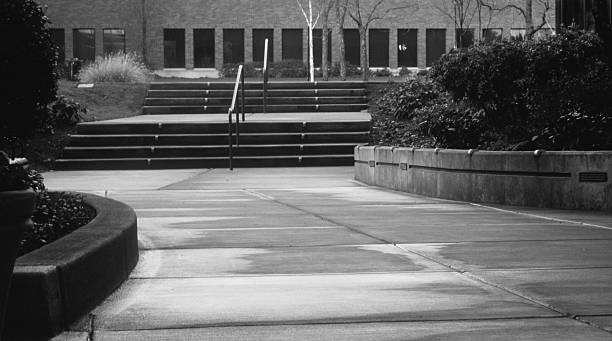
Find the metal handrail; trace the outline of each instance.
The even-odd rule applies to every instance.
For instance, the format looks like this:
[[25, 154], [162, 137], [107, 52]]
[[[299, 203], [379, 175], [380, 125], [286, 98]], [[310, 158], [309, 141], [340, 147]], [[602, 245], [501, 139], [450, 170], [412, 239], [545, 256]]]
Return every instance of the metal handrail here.
[[263, 72], [263, 113], [266, 113], [267, 109], [267, 102], [268, 80], [268, 39], [265, 39], [264, 51]]
[[[233, 143], [232, 114], [236, 114], [235, 132], [236, 130], [236, 147], [239, 148], [240, 128], [239, 129], [240, 119], [240, 111], [242, 114], [242, 121], [245, 122], [245, 93], [243, 65], [239, 65], [233, 93], [232, 100], [230, 107], [228, 110], [228, 149], [229, 169], [233, 171]], [[239, 110], [236, 110], [236, 102], [240, 97], [240, 105], [238, 106]], [[238, 97], [238, 91], [241, 90], [241, 96]]]

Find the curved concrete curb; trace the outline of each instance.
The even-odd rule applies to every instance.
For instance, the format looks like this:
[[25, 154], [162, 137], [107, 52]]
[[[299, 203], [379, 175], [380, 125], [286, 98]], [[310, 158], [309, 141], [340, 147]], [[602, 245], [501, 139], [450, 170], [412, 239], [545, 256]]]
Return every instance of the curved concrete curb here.
[[121, 202], [89, 194], [83, 194], [86, 203], [96, 210], [97, 215], [91, 222], [68, 235], [54, 242], [21, 257], [16, 262], [7, 310], [6, 333], [10, 335], [33, 335], [50, 336], [58, 333], [89, 311], [102, 301], [125, 281], [138, 261], [137, 222], [134, 210]]
[[355, 148], [355, 179], [369, 184], [427, 196], [454, 200], [522, 206], [530, 206], [567, 209], [612, 210], [612, 151], [577, 151], [555, 152], [542, 151], [528, 152], [435, 149], [399, 148], [376, 146], [365, 146]]

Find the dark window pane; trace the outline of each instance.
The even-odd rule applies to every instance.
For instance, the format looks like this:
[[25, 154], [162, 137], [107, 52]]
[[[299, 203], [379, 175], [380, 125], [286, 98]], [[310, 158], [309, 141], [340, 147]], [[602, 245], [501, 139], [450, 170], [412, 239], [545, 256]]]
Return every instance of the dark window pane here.
[[436, 62], [446, 51], [446, 29], [426, 29], [426, 66], [432, 66], [434, 62]]
[[[313, 42], [314, 64], [315, 67], [320, 67], [322, 62], [322, 29], [313, 29]], [[328, 32], [328, 61], [331, 66], [332, 54], [332, 33], [330, 29]]]
[[244, 63], [244, 29], [223, 29], [223, 62], [227, 64], [228, 63]]
[[118, 52], [125, 52], [125, 31], [122, 29], [103, 29], [103, 53], [106, 54]]
[[398, 67], [417, 67], [418, 63], [417, 51], [418, 51], [417, 45], [418, 33], [418, 29], [398, 29]]
[[194, 45], [194, 68], [215, 68], [215, 29], [194, 29], [193, 33]]
[[484, 43], [487, 43], [498, 42], [502, 40], [503, 29], [499, 28], [490, 28], [488, 29], [483, 29], [483, 39]]
[[75, 58], [86, 61], [93, 61], [95, 58], [95, 29], [73, 29], [73, 54]]
[[466, 48], [470, 47], [474, 45], [474, 29], [456, 29], [455, 33], [456, 44], [457, 48]]
[[521, 40], [521, 41], [525, 39], [526, 31], [526, 29], [522, 29], [513, 28], [510, 32], [510, 40]]
[[389, 67], [389, 29], [369, 29], [369, 63], [371, 67]]
[[282, 60], [303, 60], [303, 47], [302, 43], [303, 39], [302, 33], [302, 29], [282, 29]]
[[57, 50], [58, 58], [58, 64], [61, 65], [65, 62], [65, 34], [64, 29], [53, 29], [52, 27], [51, 31], [51, 35], [53, 43]]
[[360, 66], [360, 40], [359, 31], [356, 29], [344, 29], [345, 54], [345, 58], [348, 63], [352, 65]]
[[562, 0], [563, 16], [563, 24], [566, 26], [576, 25], [581, 28], [584, 28], [585, 20], [585, 10], [583, 1], [575, 0]]
[[273, 44], [273, 39], [274, 33], [273, 29], [253, 29], [253, 61], [263, 63], [265, 43], [265, 39], [268, 39], [268, 61], [269, 63], [274, 61]]
[[185, 68], [185, 33], [184, 29], [164, 29], [164, 68]]

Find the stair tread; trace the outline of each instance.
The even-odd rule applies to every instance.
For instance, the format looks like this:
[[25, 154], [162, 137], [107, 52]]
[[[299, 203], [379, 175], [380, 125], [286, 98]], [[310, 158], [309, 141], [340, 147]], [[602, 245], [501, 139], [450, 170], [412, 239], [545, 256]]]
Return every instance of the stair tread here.
[[[81, 146], [68, 146], [64, 149], [73, 150], [80, 150], [103, 149], [137, 149], [142, 148], [147, 149], [153, 147], [157, 149], [164, 149], [179, 148], [183, 149], [210, 148], [225, 148], [229, 145], [226, 144], [222, 145], [174, 145], [152, 146], [148, 145], [134, 146]], [[262, 148], [273, 147], [293, 147], [306, 146], [310, 147], [333, 146], [349, 146], [360, 145], [355, 143], [306, 143], [302, 144], [269, 144], [255, 145], [251, 144], [247, 145], [240, 145], [240, 147]]]
[[[71, 159], [61, 158], [54, 161], [56, 162], [74, 162], [97, 161], [125, 161], [148, 160], [220, 160], [227, 160], [228, 156], [212, 157], [164, 157], [158, 158], [154, 157], [146, 158], [86, 158]], [[299, 157], [304, 158], [326, 158], [349, 157], [354, 157], [354, 154], [319, 154], [315, 155], [276, 155], [254, 156], [233, 156], [234, 159], [266, 159], [289, 158], [295, 158]]]

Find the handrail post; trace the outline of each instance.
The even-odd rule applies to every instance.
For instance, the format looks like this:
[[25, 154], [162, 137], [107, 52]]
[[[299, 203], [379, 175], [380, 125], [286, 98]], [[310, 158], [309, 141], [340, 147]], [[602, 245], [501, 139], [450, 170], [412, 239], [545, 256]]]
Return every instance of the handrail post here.
[[245, 120], [245, 88], [244, 71], [241, 76], [241, 100], [242, 118], [243, 123]]
[[232, 165], [233, 157], [233, 152], [232, 147], [233, 143], [232, 138], [233, 140], [232, 131], [232, 111], [231, 107], [228, 111], [228, 154], [229, 166], [229, 170], [233, 170], [233, 163]]
[[267, 113], [267, 93], [268, 71], [268, 39], [265, 39], [264, 52], [263, 76], [263, 83], [262, 87], [263, 93], [263, 113]]

